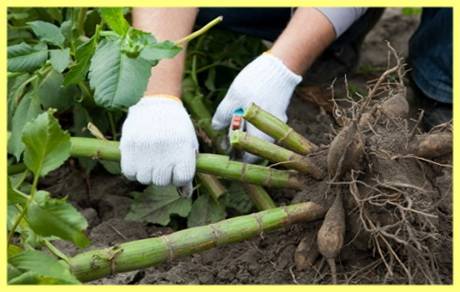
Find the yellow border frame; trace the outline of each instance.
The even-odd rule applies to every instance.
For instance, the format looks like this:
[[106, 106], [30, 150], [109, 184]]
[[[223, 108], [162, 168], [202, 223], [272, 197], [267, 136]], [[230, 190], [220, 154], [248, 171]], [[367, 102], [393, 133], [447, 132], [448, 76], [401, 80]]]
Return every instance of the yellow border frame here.
[[[2, 101], [0, 108], [0, 146], [4, 154], [0, 156], [0, 183], [1, 187], [0, 206], [1, 214], [6, 214], [6, 199], [7, 163], [6, 159], [7, 139], [6, 127], [7, 115], [6, 96], [7, 92], [6, 61], [7, 34], [6, 25], [6, 10], [8, 6], [22, 7], [45, 6], [43, 7], [86, 6], [92, 7], [103, 6], [140, 6], [177, 7], [206, 6], [311, 6], [357, 6], [408, 7], [412, 6], [421, 7], [454, 7], [454, 48], [460, 48], [458, 35], [460, 20], [456, 8], [460, 6], [459, 2], [442, 0], [438, 1], [430, 1], [422, 0], [418, 1], [374, 0], [358, 2], [347, 0], [334, 1], [330, 0], [314, 0], [310, 1], [290, 0], [286, 1], [274, 0], [257, 1], [251, 0], [216, 0], [188, 1], [184, 0], [174, 1], [158, 1], [136, 0], [126, 1], [114, 0], [110, 1], [90, 0], [69, 1], [65, 0], [1, 0], [0, 5], [0, 17], [1, 21], [0, 30], [0, 84]], [[381, 291], [390, 288], [385, 285], [334, 286], [318, 285], [257, 285], [244, 285], [237, 288], [248, 291], [259, 290], [275, 290], [288, 288], [293, 291], [305, 291], [305, 289], [313, 288], [321, 290], [328, 290], [345, 289], [349, 291], [368, 291], [369, 289]], [[172, 291], [180, 288], [194, 291], [204, 290], [209, 291], [217, 289], [224, 291], [228, 291], [235, 288], [230, 285], [210, 286], [146, 285], [131, 286], [127, 287], [122, 285], [92, 286], [86, 285], [85, 289], [95, 289], [108, 291], [134, 289], [141, 291], [146, 291], [152, 289], [166, 291]], [[3, 261], [0, 270], [0, 290], [19, 291], [29, 289], [47, 291], [56, 291], [64, 288], [60, 286], [6, 286], [6, 275], [7, 271], [6, 258], [6, 224], [2, 223], [0, 227], [0, 257]], [[458, 220], [454, 220], [453, 224], [454, 234], [454, 248], [453, 285], [443, 285], [427, 286], [415, 285], [410, 286], [402, 285], [392, 285], [390, 289], [420, 291], [424, 291], [429, 289], [446, 290], [458, 289], [460, 275], [456, 273], [459, 262], [458, 241], [459, 227]], [[455, 199], [459, 176], [457, 169], [459, 157], [458, 153], [454, 151], [453, 188], [453, 198], [454, 218], [457, 218], [460, 201]], [[454, 73], [454, 95], [457, 99], [460, 93], [458, 85], [460, 81], [460, 71], [458, 59], [454, 53], [453, 63]], [[454, 147], [459, 144], [458, 130], [456, 126], [460, 103], [454, 101]], [[80, 286], [66, 286], [65, 290], [77, 291], [83, 287]]]

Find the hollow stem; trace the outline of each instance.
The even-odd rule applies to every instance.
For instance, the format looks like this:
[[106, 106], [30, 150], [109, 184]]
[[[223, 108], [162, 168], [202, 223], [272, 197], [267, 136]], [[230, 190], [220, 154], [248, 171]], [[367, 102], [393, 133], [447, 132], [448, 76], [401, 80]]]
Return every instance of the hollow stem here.
[[322, 218], [325, 213], [325, 209], [319, 205], [312, 202], [306, 202], [288, 206], [276, 208], [248, 215], [236, 217], [205, 226], [190, 228], [166, 235], [123, 243], [112, 247], [85, 252], [70, 258], [70, 267], [73, 274], [81, 281], [85, 282], [101, 278], [112, 274], [130, 271], [153, 266], [168, 260], [172, 260], [178, 257], [192, 254], [227, 244], [238, 242], [254, 237], [262, 233], [295, 223], [312, 221]]
[[225, 188], [222, 184], [215, 176], [207, 174], [202, 173], [198, 173], [197, 175], [201, 185], [205, 189], [206, 189], [210, 196], [216, 201], [224, 194], [227, 192]]
[[284, 167], [298, 171], [312, 176], [317, 179], [320, 179], [323, 175], [322, 171], [307, 157], [294, 152], [256, 137], [248, 135], [247, 133], [240, 131], [233, 131], [229, 140], [232, 146], [240, 150], [246, 151], [273, 162], [279, 162]]
[[[228, 156], [216, 154], [198, 154], [196, 166], [198, 172], [210, 174], [227, 179], [234, 180], [271, 187], [286, 188], [296, 188], [298, 189], [302, 187], [302, 180], [295, 172], [272, 169], [267, 167], [256, 165], [243, 163], [236, 161], [231, 161]], [[71, 156], [78, 157], [86, 157], [105, 160], [120, 161], [119, 142], [113, 141], [106, 141], [92, 138], [80, 137], [71, 137]]]
[[306, 155], [317, 150], [317, 146], [301, 135], [292, 128], [275, 116], [265, 111], [253, 103], [245, 110], [244, 118], [261, 131], [272, 137], [281, 145], [300, 154]]
[[[186, 107], [191, 114], [198, 127], [202, 129], [212, 141], [215, 150], [221, 154], [226, 154], [229, 147], [228, 146], [227, 135], [222, 131], [217, 131], [213, 129], [211, 123], [212, 117], [210, 112], [203, 100], [203, 96], [201, 95], [188, 94], [192, 90], [184, 90], [184, 94], [182, 99]], [[258, 185], [252, 185], [244, 183], [245, 192], [259, 211], [277, 207], [276, 205], [264, 188]]]
[[249, 184], [245, 183], [244, 182], [243, 187], [245, 191], [258, 210], [261, 211], [270, 209], [278, 207], [276, 205], [270, 196], [264, 188], [257, 185]]
[[278, 170], [258, 165], [248, 164], [230, 160], [228, 156], [213, 154], [199, 154], [197, 161], [197, 170], [200, 172], [211, 174], [227, 179], [240, 181], [248, 183], [278, 188], [293, 188], [300, 189], [302, 186], [302, 182], [299, 176], [294, 172]]

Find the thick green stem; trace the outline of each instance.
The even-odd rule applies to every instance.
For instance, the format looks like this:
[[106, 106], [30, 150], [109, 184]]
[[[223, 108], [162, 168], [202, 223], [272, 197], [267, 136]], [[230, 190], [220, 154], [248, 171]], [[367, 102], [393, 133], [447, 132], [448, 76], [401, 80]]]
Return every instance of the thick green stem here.
[[301, 155], [277, 145], [271, 143], [257, 137], [251, 136], [244, 132], [240, 131], [233, 131], [230, 138], [230, 142], [232, 146], [240, 150], [246, 151], [266, 159], [273, 162], [279, 162], [284, 167], [298, 171], [312, 176], [317, 179], [320, 179], [323, 175], [321, 169], [316, 166], [308, 157]]
[[[263, 166], [248, 164], [230, 160], [227, 156], [215, 154], [199, 154], [197, 158], [197, 168], [198, 172], [219, 176], [225, 179], [234, 180], [271, 187], [286, 188], [302, 188], [302, 180], [295, 172], [272, 169]], [[71, 137], [71, 156], [80, 157], [89, 157], [99, 159], [116, 161], [120, 160], [119, 142], [113, 141], [106, 141], [92, 138], [80, 137]]]
[[72, 273], [81, 281], [85, 282], [101, 278], [116, 273], [131, 271], [156, 265], [168, 260], [172, 260], [180, 256], [188, 255], [223, 245], [242, 241], [256, 236], [262, 233], [295, 223], [313, 221], [323, 217], [326, 210], [320, 205], [310, 202], [307, 202], [276, 208], [249, 215], [236, 217], [208, 225], [186, 229], [158, 237], [139, 240], [128, 242], [108, 248], [89, 251], [78, 255], [70, 259]]
[[278, 207], [276, 205], [264, 188], [263, 188], [259, 186], [245, 183], [244, 182], [243, 187], [250, 198], [251, 200], [259, 211], [267, 210], [270, 209]]
[[[207, 135], [212, 140], [214, 147], [218, 153], [225, 155], [228, 147], [225, 133], [222, 131], [215, 131], [211, 125], [212, 116], [204, 102], [202, 95], [187, 94], [185, 90], [182, 99], [186, 107], [191, 114], [193, 119], [198, 122], [196, 123]], [[256, 185], [245, 184], [246, 193], [254, 204], [259, 210], [264, 210], [276, 207], [276, 205], [263, 187]]]
[[119, 161], [121, 157], [119, 149], [119, 142], [106, 140], [102, 140], [93, 138], [79, 137], [71, 137], [71, 156], [78, 157], [85, 157], [104, 160]]
[[275, 116], [265, 111], [253, 103], [245, 110], [244, 118], [260, 130], [273, 138], [281, 145], [300, 154], [306, 155], [317, 150], [319, 148], [297, 132], [292, 128]]
[[226, 189], [225, 188], [222, 184], [215, 176], [207, 174], [202, 173], [198, 173], [197, 175], [200, 181], [200, 185], [204, 188], [215, 201], [218, 201], [219, 197], [226, 193]]
[[215, 154], [200, 154], [197, 160], [197, 170], [200, 172], [211, 174], [227, 179], [240, 181], [252, 184], [263, 185], [268, 187], [283, 188], [293, 188], [300, 189], [302, 186], [302, 180], [295, 172], [278, 170], [258, 165], [248, 164], [230, 160], [228, 156], [226, 156]]

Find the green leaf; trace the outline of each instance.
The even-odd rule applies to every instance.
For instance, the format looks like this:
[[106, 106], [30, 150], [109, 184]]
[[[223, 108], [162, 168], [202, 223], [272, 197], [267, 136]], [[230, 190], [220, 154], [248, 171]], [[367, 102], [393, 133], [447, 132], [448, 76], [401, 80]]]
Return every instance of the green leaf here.
[[7, 84], [7, 90], [8, 110], [7, 108], [8, 116], [8, 130], [11, 131], [12, 118], [17, 106], [16, 99], [22, 96], [25, 88], [24, 83], [30, 76], [27, 72], [20, 75], [13, 77], [8, 77]]
[[28, 23], [31, 27], [33, 31], [41, 41], [47, 42], [53, 44], [57, 46], [62, 47], [63, 43], [64, 43], [65, 39], [64, 35], [61, 32], [60, 28], [55, 25], [54, 24], [38, 20], [39, 21], [28, 22]]
[[54, 20], [60, 22], [62, 22], [62, 15], [63, 9], [58, 7], [54, 8], [50, 7], [45, 8], [47, 9], [42, 9]]
[[36, 46], [31, 46], [23, 42], [22, 43], [8, 47], [8, 71], [13, 72], [30, 72], [40, 67], [44, 64], [48, 57], [48, 52], [46, 44], [42, 43], [38, 43]]
[[206, 88], [210, 91], [214, 91], [216, 90], [215, 83], [216, 76], [216, 72], [215, 68], [210, 68], [208, 72], [208, 75], [204, 84], [205, 84]]
[[86, 127], [91, 120], [90, 114], [88, 113], [87, 109], [80, 104], [79, 103], [75, 103], [73, 108], [73, 112], [72, 116], [73, 118], [73, 125], [71, 129], [70, 130], [74, 135], [79, 136], [88, 136], [87, 131], [85, 131]]
[[106, 170], [111, 174], [114, 175], [121, 175], [121, 169], [120, 162], [116, 161], [100, 160], [99, 161], [105, 169]]
[[150, 74], [151, 64], [147, 61], [139, 57], [135, 58], [131, 58], [121, 52], [120, 45], [120, 40], [106, 39], [99, 44], [91, 61], [89, 72], [90, 85], [95, 91], [94, 95], [95, 103], [108, 109], [120, 109], [128, 107], [136, 103], [142, 96], [145, 90]]
[[49, 197], [49, 193], [41, 191], [36, 194], [37, 199], [30, 203], [26, 216], [27, 221], [34, 232], [42, 236], [56, 236], [62, 239], [71, 241], [79, 247], [86, 247], [90, 242], [84, 232], [88, 225], [86, 220], [71, 204], [67, 203], [65, 199], [54, 199]]
[[26, 202], [26, 198], [23, 197], [17, 190], [13, 188], [10, 178], [8, 178], [7, 187], [7, 194], [8, 198], [7, 199], [8, 205], [15, 204], [23, 204]]
[[21, 272], [21, 275], [9, 279], [8, 284], [78, 284], [80, 283], [71, 273], [68, 266], [49, 256], [42, 252], [34, 250], [28, 250], [8, 258], [8, 263], [16, 270]]
[[72, 37], [72, 22], [71, 20], [67, 20], [63, 22], [62, 22], [60, 26], [60, 30], [62, 34], [65, 38], [66, 40], [70, 40]]
[[403, 15], [408, 16], [420, 15], [422, 12], [422, 8], [416, 7], [405, 7], [401, 9], [403, 10], [402, 11]]
[[249, 213], [254, 206], [242, 187], [240, 183], [231, 183], [230, 187], [227, 188], [228, 193], [224, 195], [223, 199], [226, 207], [231, 208], [235, 210], [241, 214], [245, 214]]
[[79, 157], [78, 159], [78, 163], [80, 167], [84, 169], [86, 174], [89, 175], [93, 169], [97, 166], [98, 163], [97, 160], [91, 159], [93, 158]]
[[41, 114], [34, 120], [26, 124], [23, 131], [22, 140], [26, 147], [24, 157], [24, 161], [27, 167], [37, 176], [43, 176], [47, 174], [51, 171], [59, 167], [70, 155], [70, 135], [62, 130], [56, 118], [54, 118], [51, 110], [48, 111]]
[[167, 58], [172, 58], [176, 56], [181, 50], [181, 48], [179, 47], [174, 43], [170, 41], [163, 41], [163, 42], [147, 45], [142, 51], [140, 55], [142, 58], [151, 61], [151, 62], [156, 61]]
[[60, 111], [64, 111], [72, 107], [74, 103], [74, 98], [79, 92], [78, 88], [74, 86], [63, 87], [64, 78], [62, 74], [54, 70], [49, 71], [41, 81], [37, 89], [37, 94], [44, 109], [51, 108], [55, 108]]
[[7, 248], [7, 253], [8, 257], [10, 257], [18, 254], [22, 252], [23, 250], [20, 246], [13, 244], [9, 244]]
[[[11, 230], [15, 222], [19, 215], [19, 211], [18, 210], [14, 204], [8, 204], [7, 209], [7, 230]], [[18, 231], [17, 229], [16, 231]]]
[[69, 47], [64, 49], [60, 49], [50, 50], [50, 60], [51, 64], [55, 70], [61, 73], [62, 72], [67, 68], [70, 63], [71, 60], [70, 55], [70, 51]]
[[191, 209], [191, 199], [187, 198], [181, 197], [174, 186], [161, 187], [152, 185], [145, 189], [143, 193], [135, 192], [131, 193], [134, 199], [129, 212], [126, 217], [127, 220], [146, 222], [158, 224], [165, 226], [170, 222], [170, 217], [172, 214], [176, 214], [182, 217], [186, 217], [189, 213]]
[[42, 112], [39, 99], [32, 90], [22, 98], [12, 118], [11, 133], [10, 139], [8, 141], [8, 152], [14, 155], [19, 162], [21, 155], [24, 150], [25, 146], [21, 139], [23, 130], [25, 125], [30, 121], [34, 119]]
[[28, 30], [22, 27], [20, 27], [8, 26], [7, 35], [8, 39], [7, 40], [8, 44], [12, 45], [17, 43], [29, 41], [35, 38], [35, 36]]
[[139, 54], [146, 46], [155, 44], [156, 40], [151, 33], [144, 32], [133, 28], [129, 28], [128, 32], [124, 38], [122, 39], [122, 43], [121, 48], [122, 52], [133, 58], [137, 57]]
[[126, 34], [130, 26], [126, 20], [123, 15], [123, 8], [100, 8], [99, 11], [102, 18], [108, 25], [111, 29], [121, 36]]
[[70, 67], [69, 71], [66, 75], [64, 81], [64, 87], [73, 84], [77, 84], [85, 79], [90, 65], [90, 61], [96, 49], [98, 37], [98, 34], [95, 34], [88, 42], [84, 43], [77, 48], [76, 53], [76, 60], [74, 64]]
[[203, 194], [196, 199], [193, 203], [187, 222], [188, 227], [200, 226], [205, 225], [219, 221], [225, 219], [226, 216], [225, 207], [221, 204], [217, 202], [208, 195], [207, 194]]

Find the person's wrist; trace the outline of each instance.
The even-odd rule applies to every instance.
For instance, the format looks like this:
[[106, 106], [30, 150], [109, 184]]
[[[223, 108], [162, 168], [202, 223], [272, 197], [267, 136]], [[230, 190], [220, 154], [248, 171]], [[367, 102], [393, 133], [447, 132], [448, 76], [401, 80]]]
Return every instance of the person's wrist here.
[[174, 95], [166, 94], [147, 94], [143, 96], [143, 99], [158, 99], [156, 98], [164, 99], [168, 99], [176, 101], [180, 103], [182, 103], [181, 99], [178, 97]]
[[293, 73], [298, 75], [302, 75], [304, 73], [305, 69], [305, 65], [297, 62], [292, 57], [292, 52], [285, 52], [285, 51], [274, 46], [273, 48], [266, 52], [264, 52], [264, 54], [268, 54], [276, 58], [282, 62], [284, 66], [288, 69]]

